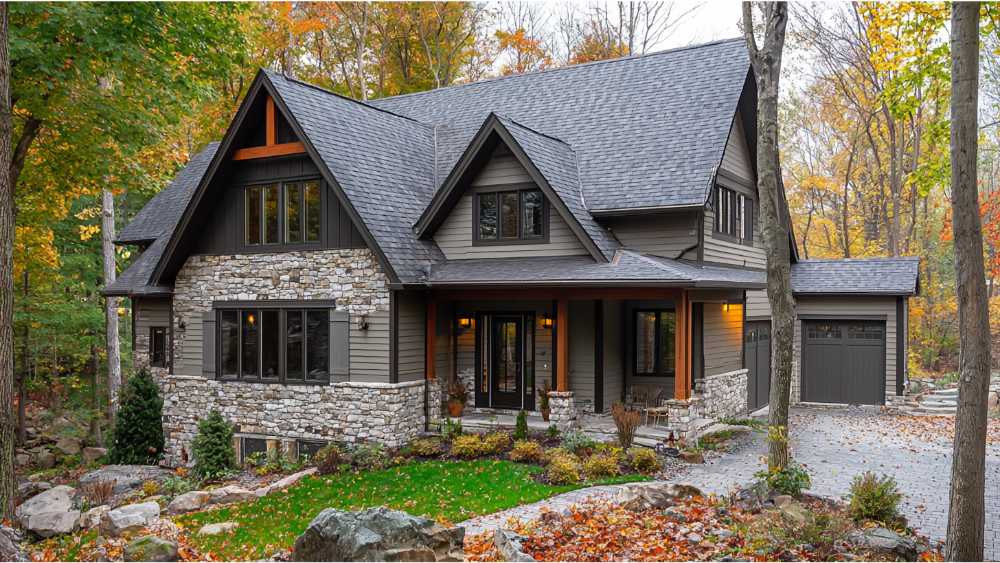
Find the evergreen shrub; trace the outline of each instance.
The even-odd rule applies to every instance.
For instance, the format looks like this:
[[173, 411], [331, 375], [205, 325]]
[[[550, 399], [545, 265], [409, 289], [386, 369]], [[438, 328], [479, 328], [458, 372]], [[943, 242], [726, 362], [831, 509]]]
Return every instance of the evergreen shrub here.
[[194, 472], [204, 478], [212, 478], [222, 476], [236, 471], [236, 453], [233, 439], [234, 425], [223, 418], [220, 411], [213, 409], [207, 418], [200, 421], [198, 425], [198, 432], [192, 444], [193, 455], [195, 460]]
[[525, 440], [528, 435], [528, 426], [526, 418], [526, 411], [523, 410], [518, 413], [514, 432], [512, 437], [516, 440]]
[[148, 370], [144, 368], [125, 381], [121, 394], [110, 446], [107, 456], [111, 464], [138, 465], [151, 465], [163, 458], [164, 442], [162, 423], [162, 410], [163, 402], [159, 395], [159, 390]]

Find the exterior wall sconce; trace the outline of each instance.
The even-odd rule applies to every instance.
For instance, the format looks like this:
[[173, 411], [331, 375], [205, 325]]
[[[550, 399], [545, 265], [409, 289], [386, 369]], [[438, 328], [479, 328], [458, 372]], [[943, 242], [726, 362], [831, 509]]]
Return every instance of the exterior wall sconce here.
[[724, 308], [725, 312], [729, 312], [730, 308], [730, 305], [728, 300], [724, 302]]
[[472, 324], [472, 320], [473, 319], [465, 317], [467, 318], [459, 318], [458, 321], [459, 327], [463, 328], [464, 329], [470, 328]]
[[548, 329], [552, 329], [554, 325], [554, 320], [546, 316], [543, 316], [541, 320], [541, 324], [542, 328]]
[[[186, 321], [181, 320], [178, 325], [180, 327], [178, 328], [182, 330], [186, 329], [187, 325]], [[251, 322], [252, 324], [252, 319]]]
[[368, 330], [369, 326], [367, 319], [367, 315], [360, 314], [356, 316], [358, 328], [359, 331], [364, 331]]

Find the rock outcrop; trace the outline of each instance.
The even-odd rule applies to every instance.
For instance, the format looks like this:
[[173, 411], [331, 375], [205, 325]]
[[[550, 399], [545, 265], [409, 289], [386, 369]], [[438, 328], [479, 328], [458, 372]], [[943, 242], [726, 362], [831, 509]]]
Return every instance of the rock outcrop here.
[[150, 535], [141, 537], [132, 541], [126, 545], [123, 551], [123, 560], [126, 562], [171, 562], [178, 561], [179, 554], [178, 550], [178, 546], [175, 542], [163, 539], [154, 535]]
[[69, 486], [59, 485], [35, 496], [15, 509], [15, 516], [23, 527], [30, 529], [29, 521], [31, 517], [49, 513], [67, 513], [73, 509], [73, 499], [76, 495], [76, 490]]
[[113, 490], [114, 494], [123, 494], [142, 487], [144, 483], [149, 481], [161, 483], [174, 472], [170, 470], [156, 466], [109, 465], [88, 473], [80, 477], [78, 481], [78, 487], [88, 487], [99, 482], [110, 481], [115, 483]]
[[636, 510], [648, 508], [657, 508], [661, 509], [673, 506], [676, 499], [688, 497], [701, 496], [702, 492], [696, 487], [687, 483], [645, 482], [631, 483], [623, 485], [616, 495], [616, 504], [628, 510]]
[[169, 504], [166, 509], [167, 514], [173, 516], [196, 511], [202, 508], [206, 503], [210, 497], [210, 493], [205, 491], [190, 491], [174, 498]]
[[145, 527], [154, 519], [159, 516], [160, 508], [157, 502], [147, 502], [139, 504], [128, 505], [107, 512], [101, 520], [99, 526], [100, 535], [111, 537], [117, 537], [126, 532], [133, 532], [138, 531]]

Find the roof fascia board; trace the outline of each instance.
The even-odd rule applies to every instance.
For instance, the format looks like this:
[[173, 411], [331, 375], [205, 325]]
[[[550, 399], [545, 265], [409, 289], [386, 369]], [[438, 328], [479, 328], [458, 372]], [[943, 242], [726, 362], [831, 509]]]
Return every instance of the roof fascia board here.
[[586, 247], [595, 260], [601, 263], [608, 263], [609, 261], [604, 255], [573, 213], [572, 214], [560, 197], [548, 183], [544, 177], [531, 160], [502, 123], [496, 120], [496, 131], [515, 155], [535, 182], [542, 190], [549, 199], [549, 203], [554, 206], [576, 235]]
[[603, 218], [622, 217], [641, 215], [653, 215], [661, 213], [692, 211], [697, 211], [703, 209], [704, 204], [680, 204], [676, 205], [672, 205], [648, 207], [620, 208], [608, 209], [588, 210], [593, 217]]
[[266, 74], [259, 69], [243, 101], [212, 160], [198, 184], [188, 203], [180, 220], [171, 235], [167, 245], [152, 273], [149, 284], [157, 285], [163, 275], [167, 265], [173, 257], [182, 236], [188, 227], [193, 211], [197, 209], [209, 184], [222, 164], [229, 160], [233, 151], [233, 142], [245, 119], [249, 113], [249, 109], [266, 80]]

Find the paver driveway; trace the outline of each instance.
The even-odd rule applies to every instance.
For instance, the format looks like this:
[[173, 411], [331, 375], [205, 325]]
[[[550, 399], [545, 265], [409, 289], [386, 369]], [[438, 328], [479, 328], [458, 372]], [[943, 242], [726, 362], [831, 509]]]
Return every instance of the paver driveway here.
[[[847, 490], [853, 477], [868, 470], [894, 475], [905, 495], [903, 509], [912, 526], [919, 527], [918, 533], [943, 542], [946, 533], [952, 446], [953, 418], [940, 417], [934, 418], [861, 413], [856, 409], [828, 409], [792, 407], [790, 411], [790, 433], [792, 457], [812, 470], [812, 493], [839, 499]], [[709, 464], [693, 467], [675, 481], [689, 481], [708, 493], [723, 494], [754, 479], [753, 474], [764, 466], [761, 459], [767, 452], [764, 433], [757, 433], [753, 445], [738, 453], [724, 454]], [[986, 559], [1000, 561], [1000, 426], [997, 421], [991, 421], [986, 467]]]

